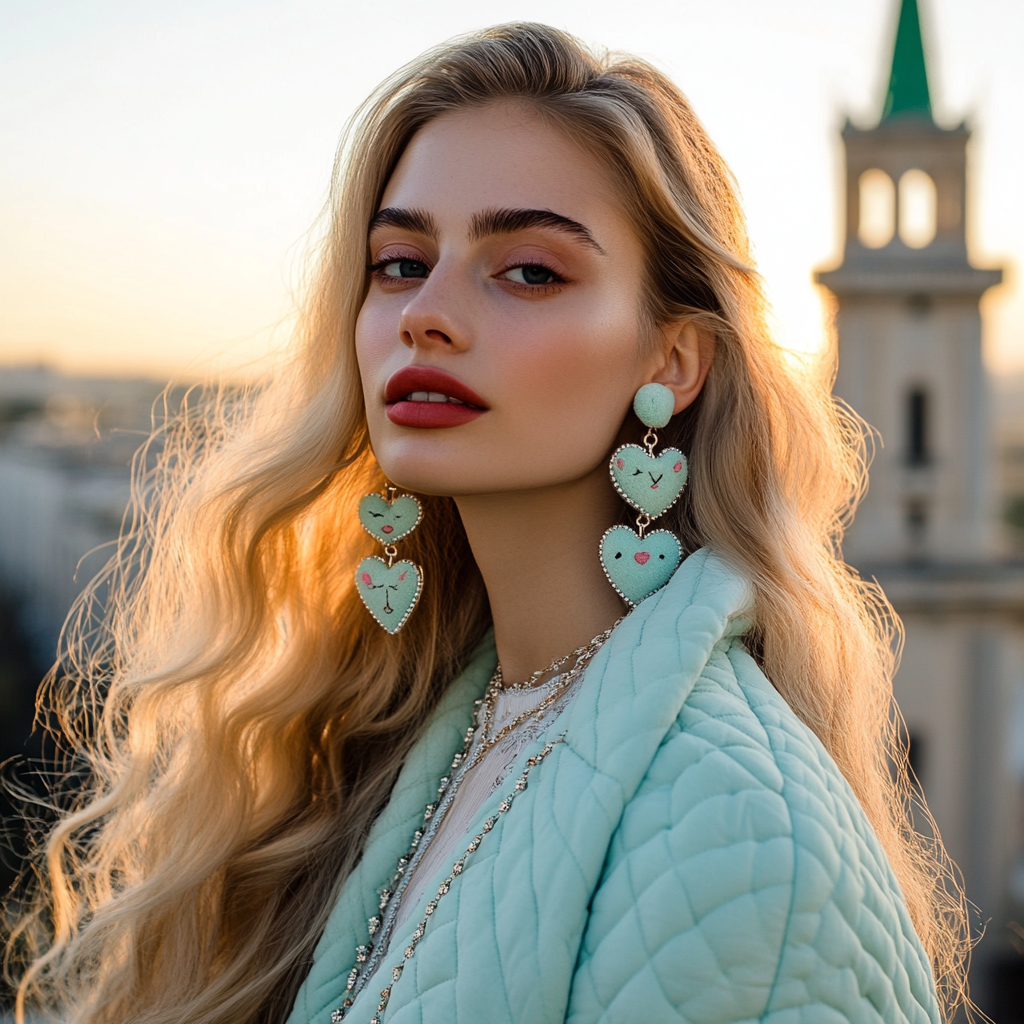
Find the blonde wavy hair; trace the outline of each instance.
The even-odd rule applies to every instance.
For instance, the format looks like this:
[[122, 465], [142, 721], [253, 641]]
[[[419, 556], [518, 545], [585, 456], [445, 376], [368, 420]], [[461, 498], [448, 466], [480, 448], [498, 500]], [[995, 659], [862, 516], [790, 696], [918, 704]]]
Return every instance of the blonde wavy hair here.
[[646, 253], [645, 308], [653, 324], [693, 318], [716, 338], [715, 358], [701, 395], [663, 434], [688, 453], [693, 475], [672, 524], [688, 549], [712, 546], [750, 574], [756, 593], [754, 648], [768, 678], [827, 748], [852, 786], [888, 855], [932, 965], [948, 1014], [963, 1000], [967, 946], [964, 907], [936, 832], [926, 841], [912, 827], [907, 765], [891, 697], [900, 625], [881, 592], [844, 565], [838, 545], [866, 480], [863, 425], [829, 396], [833, 357], [800, 368], [771, 338], [734, 181], [682, 93], [661, 73], [636, 57], [592, 53], [570, 35], [537, 24], [512, 24], [474, 34], [434, 49], [384, 82], [357, 113], [338, 154], [322, 240], [289, 365], [258, 389], [187, 404], [139, 455], [132, 508], [115, 556], [74, 612], [64, 635], [62, 657], [44, 686], [40, 712], [68, 753], [68, 798], [39, 850], [35, 899], [19, 905], [9, 951], [19, 983], [19, 1008], [41, 1005], [69, 1024], [265, 1024], [285, 1019], [341, 882], [351, 870], [411, 744], [490, 624], [487, 597], [453, 501], [424, 496], [426, 526], [406, 541], [405, 554], [423, 564], [429, 586], [403, 633], [389, 637], [366, 615], [353, 586], [354, 567], [373, 546], [355, 519], [357, 497], [383, 483], [369, 446], [353, 333], [367, 285], [366, 228], [397, 161], [416, 130], [448, 111], [510, 99], [528, 104], [610, 168]]

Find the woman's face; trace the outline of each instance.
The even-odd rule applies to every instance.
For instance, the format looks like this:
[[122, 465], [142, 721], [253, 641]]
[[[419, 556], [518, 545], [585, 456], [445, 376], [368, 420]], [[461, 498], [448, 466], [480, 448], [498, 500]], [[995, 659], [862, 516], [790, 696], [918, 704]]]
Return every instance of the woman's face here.
[[642, 249], [605, 167], [527, 107], [510, 102], [446, 115], [428, 124], [411, 141], [388, 184], [368, 237], [372, 280], [357, 322], [356, 341], [373, 450], [386, 475], [398, 485], [420, 492], [455, 496], [547, 487], [578, 480], [606, 461], [635, 393], [665, 356], [642, 342]]

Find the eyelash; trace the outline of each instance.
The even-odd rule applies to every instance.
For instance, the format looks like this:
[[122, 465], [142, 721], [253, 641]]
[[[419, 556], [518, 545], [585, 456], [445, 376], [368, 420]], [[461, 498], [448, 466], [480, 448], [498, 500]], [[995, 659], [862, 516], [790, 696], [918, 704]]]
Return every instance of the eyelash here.
[[502, 269], [501, 274], [506, 274], [512, 270], [527, 267], [538, 267], [543, 269], [553, 276], [553, 280], [545, 284], [537, 284], [533, 285], [504, 279], [506, 284], [511, 285], [514, 289], [528, 292], [530, 294], [551, 294], [567, 283], [565, 278], [544, 262], [532, 261], [523, 261]]
[[[566, 279], [546, 263], [537, 261], [522, 261], [506, 267], [499, 274], [506, 274], [515, 269], [526, 267], [541, 267], [555, 278], [550, 283], [533, 285], [505, 279], [505, 283], [514, 289], [532, 294], [549, 294], [567, 283]], [[429, 266], [425, 261], [400, 253], [384, 253], [378, 260], [367, 267], [368, 272], [379, 281], [388, 285], [403, 279], [386, 276], [383, 272], [388, 265], [403, 260], [408, 260]]]
[[[422, 263], [427, 266], [425, 261], [404, 253], [385, 253], [380, 256], [378, 260], [367, 267], [368, 272], [373, 276], [381, 280], [385, 279], [383, 271], [387, 266], [393, 263], [405, 260], [406, 261]], [[396, 279], [386, 279], [389, 280], [398, 280]]]

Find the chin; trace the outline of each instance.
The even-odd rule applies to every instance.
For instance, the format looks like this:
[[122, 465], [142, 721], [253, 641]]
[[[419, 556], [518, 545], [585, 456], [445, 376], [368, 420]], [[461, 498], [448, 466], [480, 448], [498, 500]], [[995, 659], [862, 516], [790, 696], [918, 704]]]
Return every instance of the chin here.
[[423, 438], [409, 441], [393, 442], [374, 450], [379, 463], [389, 481], [401, 488], [425, 495], [452, 496], [460, 492], [473, 476], [472, 467], [462, 468], [463, 460], [450, 444], [432, 443]]
[[470, 456], [460, 452], [453, 452], [449, 446], [409, 445], [398, 451], [393, 449], [378, 455], [378, 460], [389, 481], [401, 488], [423, 495], [454, 497], [462, 495], [494, 493], [531, 487], [529, 482], [522, 485], [516, 479], [495, 472], [495, 463], [501, 460], [481, 459], [479, 451]]

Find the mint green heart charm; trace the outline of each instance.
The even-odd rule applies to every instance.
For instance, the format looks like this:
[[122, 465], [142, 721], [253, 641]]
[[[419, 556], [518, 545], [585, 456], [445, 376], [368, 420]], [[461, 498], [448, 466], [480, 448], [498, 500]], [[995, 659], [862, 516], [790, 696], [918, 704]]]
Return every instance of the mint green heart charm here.
[[652, 518], [658, 518], [673, 505], [681, 494], [686, 482], [688, 471], [686, 458], [678, 448], [670, 447], [654, 457], [638, 445], [628, 444], [617, 449], [611, 459], [609, 468], [613, 484], [625, 501], [634, 508]]
[[635, 605], [665, 585], [683, 558], [681, 544], [675, 535], [665, 530], [654, 530], [641, 539], [629, 526], [617, 525], [605, 532], [600, 542], [600, 556], [602, 565], [612, 587], [629, 605]]
[[390, 568], [384, 560], [377, 556], [368, 556], [361, 561], [356, 571], [356, 586], [361, 599], [373, 617], [392, 636], [401, 629], [418, 602], [422, 589], [422, 573], [419, 567], [407, 560], [395, 562]]
[[422, 509], [418, 500], [410, 495], [402, 495], [397, 497], [390, 503], [378, 493], [373, 493], [364, 496], [359, 502], [358, 517], [361, 524], [372, 537], [384, 544], [393, 544], [413, 531], [422, 517]]

